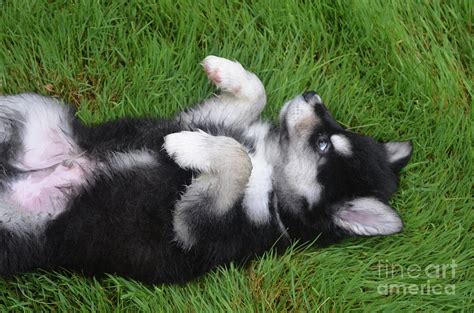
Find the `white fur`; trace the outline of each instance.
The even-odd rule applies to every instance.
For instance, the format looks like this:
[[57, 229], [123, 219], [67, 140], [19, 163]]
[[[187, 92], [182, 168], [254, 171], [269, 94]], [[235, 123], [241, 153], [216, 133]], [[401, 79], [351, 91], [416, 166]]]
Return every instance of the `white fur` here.
[[297, 150], [292, 146], [288, 154], [284, 171], [288, 184], [296, 194], [305, 197], [310, 205], [314, 204], [318, 202], [322, 191], [321, 187], [317, 181], [317, 158], [313, 152], [308, 149]]
[[67, 107], [53, 99], [31, 94], [20, 94], [22, 95], [0, 97], [0, 129], [3, 133], [2, 140], [10, 140], [14, 122], [19, 127], [21, 143], [17, 158], [10, 160], [11, 165], [25, 172], [7, 183], [7, 187], [0, 196], [2, 203], [0, 210], [1, 221], [10, 228], [26, 228], [30, 225], [42, 224], [46, 219], [53, 217], [64, 210], [70, 197], [86, 182], [85, 176], [90, 174], [96, 165], [86, 158], [72, 140], [71, 117]]
[[307, 200], [310, 205], [318, 202], [322, 191], [321, 187], [317, 181], [317, 166], [320, 159], [313, 150], [308, 147], [307, 141], [314, 128], [320, 121], [314, 111], [313, 105], [306, 102], [301, 95], [286, 103], [281, 111], [280, 116], [281, 122], [287, 125], [290, 139], [284, 159], [279, 161], [282, 164], [278, 165], [283, 169], [283, 179], [293, 192], [297, 195], [302, 196]]
[[399, 142], [393, 141], [395, 142], [388, 142], [384, 144], [389, 158], [389, 163], [393, 163], [409, 156], [412, 150], [411, 145], [409, 142]]
[[131, 169], [135, 167], [144, 167], [156, 165], [157, 161], [155, 157], [151, 151], [145, 150], [135, 150], [127, 152], [117, 152], [113, 153], [109, 160], [109, 164], [113, 167], [114, 170], [124, 170]]
[[28, 230], [33, 233], [37, 228], [39, 229], [44, 226], [45, 222], [51, 218], [51, 215], [46, 212], [33, 213], [26, 211], [17, 204], [10, 199], [7, 194], [2, 194], [0, 197], [0, 219], [2, 227], [5, 227], [11, 230], [16, 232], [24, 230]]
[[[164, 139], [163, 147], [167, 152], [175, 161], [179, 165], [183, 168], [192, 169], [205, 172], [210, 172], [213, 170], [211, 165], [213, 158], [216, 159], [215, 153], [212, 149], [211, 145], [213, 145], [223, 153], [226, 153], [226, 144], [234, 145], [234, 142], [230, 142], [226, 140], [219, 141], [217, 138], [199, 130], [195, 132], [187, 131], [169, 134]], [[223, 139], [226, 137], [220, 137]]]
[[175, 234], [174, 240], [184, 248], [189, 249], [195, 244], [196, 240], [189, 227], [185, 219], [186, 217], [185, 213], [185, 208], [177, 209], [176, 210], [173, 216], [173, 230]]
[[374, 198], [364, 197], [347, 202], [342, 209], [335, 213], [334, 221], [339, 226], [357, 235], [363, 235], [367, 236], [374, 235], [387, 235], [399, 232], [401, 231], [403, 226], [400, 217], [396, 214], [394, 210], [387, 205]]
[[[57, 164], [63, 161], [65, 155], [74, 156], [78, 154], [78, 149], [73, 141], [70, 139], [72, 132], [70, 122], [70, 116], [67, 107], [52, 99], [32, 94], [23, 94], [15, 96], [0, 97], [0, 120], [10, 119], [13, 118], [20, 122], [23, 127], [20, 134], [23, 144], [21, 148], [23, 153], [19, 153], [20, 158], [13, 161], [13, 165], [24, 170], [39, 169], [46, 168]], [[4, 125], [2, 128], [9, 127]]]
[[315, 99], [313, 100], [315, 104], [317, 104], [315, 103], [321, 104], [323, 103], [321, 98], [317, 93], [314, 97]]
[[213, 202], [208, 205], [212, 210], [211, 214], [222, 215], [226, 213], [242, 195], [247, 184], [252, 170], [252, 165], [249, 157], [242, 145], [230, 137], [218, 136], [213, 136], [201, 131], [195, 132], [183, 131], [165, 136], [163, 147], [179, 166], [200, 172], [199, 176], [194, 178], [176, 205], [173, 217], [173, 225], [177, 241], [181, 243], [183, 247], [188, 248], [192, 246], [194, 239], [186, 221], [187, 212], [197, 203], [202, 202], [203, 197], [207, 196]]
[[249, 157], [242, 145], [232, 138], [223, 136], [213, 136], [201, 131], [195, 132], [183, 131], [178, 133], [174, 133], [166, 136], [164, 142], [164, 148], [180, 167], [196, 170], [202, 173], [198, 179], [203, 182], [211, 178], [210, 175], [219, 180], [219, 185], [213, 186], [216, 190], [215, 196], [217, 213], [225, 213], [235, 202], [239, 195], [239, 191], [247, 184], [252, 167]]
[[266, 96], [260, 81], [256, 76], [256, 75], [244, 69], [240, 63], [236, 61], [231, 61], [227, 59], [210, 55], [205, 58], [202, 63], [205, 71], [207, 74], [209, 79], [219, 88], [224, 92], [250, 101]]
[[273, 166], [266, 157], [268, 156], [266, 139], [269, 131], [269, 125], [262, 123], [255, 123], [248, 130], [247, 135], [255, 140], [255, 153], [250, 155], [253, 169], [248, 183], [245, 192], [243, 203], [245, 211], [250, 220], [258, 224], [266, 223], [270, 219], [269, 202], [269, 197], [272, 187]]
[[313, 105], [306, 102], [302, 96], [298, 96], [285, 104], [281, 111], [280, 115], [280, 119], [283, 120], [284, 119], [288, 127], [290, 137], [302, 137], [307, 138], [310, 134], [319, 121], [319, 119], [315, 114]]
[[266, 102], [266, 97], [263, 85], [256, 75], [245, 70], [240, 63], [231, 61], [223, 58], [213, 56], [209, 56], [204, 59], [202, 64], [209, 78], [222, 92], [221, 94], [204, 101], [202, 104], [183, 113], [180, 116], [181, 121], [191, 125], [201, 122], [219, 124], [227, 126], [236, 126], [240, 127], [248, 124], [257, 119], [263, 108]]
[[330, 139], [337, 153], [338, 153], [345, 156], [350, 156], [352, 153], [352, 148], [349, 139], [343, 135], [342, 135], [336, 134], [338, 135], [331, 135]]

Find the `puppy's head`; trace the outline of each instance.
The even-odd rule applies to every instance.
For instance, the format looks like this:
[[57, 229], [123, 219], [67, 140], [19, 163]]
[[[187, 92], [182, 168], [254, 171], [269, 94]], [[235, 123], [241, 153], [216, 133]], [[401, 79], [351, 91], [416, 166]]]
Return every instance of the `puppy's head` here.
[[278, 210], [291, 237], [307, 241], [319, 238], [320, 243], [325, 244], [334, 242], [346, 236], [355, 235], [366, 236], [391, 234], [402, 231], [402, 221], [396, 212], [388, 205], [388, 201], [396, 189], [398, 181], [398, 173], [407, 163], [411, 157], [412, 147], [410, 142], [394, 142], [380, 143], [371, 138], [345, 130], [332, 117], [317, 94], [313, 92], [308, 92], [287, 102], [280, 112], [280, 147], [282, 155], [276, 171], [276, 190], [278, 202]]

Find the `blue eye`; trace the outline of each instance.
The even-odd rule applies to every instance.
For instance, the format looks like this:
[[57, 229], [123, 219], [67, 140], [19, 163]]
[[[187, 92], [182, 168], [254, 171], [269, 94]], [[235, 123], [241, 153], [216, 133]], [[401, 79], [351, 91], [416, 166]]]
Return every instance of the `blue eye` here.
[[324, 152], [329, 148], [330, 144], [330, 143], [329, 139], [325, 136], [320, 136], [317, 140], [316, 144], [318, 149], [322, 152]]

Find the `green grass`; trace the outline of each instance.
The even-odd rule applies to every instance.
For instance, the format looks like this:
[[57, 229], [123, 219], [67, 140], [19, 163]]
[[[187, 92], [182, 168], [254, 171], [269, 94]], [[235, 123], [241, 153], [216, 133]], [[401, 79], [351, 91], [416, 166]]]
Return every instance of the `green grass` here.
[[[248, 68], [257, 73], [266, 85], [269, 102], [265, 112], [266, 118], [275, 118], [284, 101], [307, 89], [317, 90], [339, 121], [349, 127], [382, 140], [411, 139], [414, 143], [413, 159], [403, 172], [400, 189], [391, 203], [405, 220], [405, 232], [391, 237], [353, 239], [326, 249], [293, 249], [280, 258], [268, 254], [245, 269], [232, 267], [221, 269], [185, 286], [144, 286], [136, 282], [112, 276], [102, 280], [88, 279], [77, 275], [39, 272], [19, 276], [11, 280], [0, 280], [0, 310], [39, 311], [139, 310], [148, 311], [317, 311], [337, 312], [351, 309], [373, 311], [474, 311], [473, 170], [473, 9], [474, 1], [312, 1], [302, 2], [264, 0], [257, 3], [235, 1], [158, 1], [107, 1], [108, 5], [93, 1], [54, 1], [2, 0], [0, 4], [0, 94], [33, 91], [62, 98], [77, 106], [82, 120], [92, 123], [125, 116], [169, 116], [212, 93], [213, 87], [208, 83], [198, 64], [208, 53], [239, 60]], [[436, 265], [450, 264], [456, 262], [455, 272], [436, 273]], [[379, 294], [387, 284], [397, 284], [408, 289], [391, 288], [388, 295]], [[428, 280], [435, 289], [419, 291]]]

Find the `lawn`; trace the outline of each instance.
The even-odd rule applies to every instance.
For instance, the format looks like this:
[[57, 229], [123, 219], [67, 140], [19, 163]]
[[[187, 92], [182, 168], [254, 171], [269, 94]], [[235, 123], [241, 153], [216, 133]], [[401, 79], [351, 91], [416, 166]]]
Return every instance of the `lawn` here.
[[338, 120], [347, 127], [382, 140], [402, 139], [414, 141], [413, 161], [402, 171], [400, 188], [392, 203], [405, 221], [404, 232], [395, 236], [352, 239], [326, 249], [295, 247], [282, 256], [266, 255], [246, 268], [221, 268], [185, 286], [150, 286], [113, 276], [101, 280], [85, 278], [77, 274], [36, 272], [0, 281], [0, 310], [38, 311], [183, 311], [187, 312], [236, 311], [321, 311], [338, 312], [352, 309], [371, 311], [474, 311], [473, 151], [473, 23], [474, 1], [272, 1], [177, 1], [57, 1], [0, 0], [0, 94], [32, 91], [61, 98], [77, 106], [79, 117], [90, 124], [125, 116], [169, 116], [214, 92], [198, 64], [209, 53], [237, 60], [259, 75], [266, 86], [269, 99], [264, 118], [275, 119], [284, 101], [305, 90], [317, 90]]

